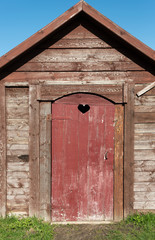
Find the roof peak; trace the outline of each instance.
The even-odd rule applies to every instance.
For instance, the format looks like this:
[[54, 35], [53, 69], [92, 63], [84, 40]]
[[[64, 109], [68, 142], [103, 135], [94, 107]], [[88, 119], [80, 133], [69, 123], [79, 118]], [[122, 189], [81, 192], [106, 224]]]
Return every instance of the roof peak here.
[[47, 37], [53, 32], [70, 20], [72, 19], [82, 11], [87, 15], [89, 16], [97, 22], [102, 26], [110, 31], [118, 37], [127, 43], [152, 60], [155, 61], [155, 51], [147, 46], [143, 43], [131, 35], [123, 29], [104, 16], [95, 9], [88, 4], [83, 0], [80, 0], [79, 2], [63, 14], [43, 28], [29, 38], [13, 49], [9, 52], [4, 55], [0, 58], [0, 69], [10, 62], [13, 61], [22, 54], [34, 46]]

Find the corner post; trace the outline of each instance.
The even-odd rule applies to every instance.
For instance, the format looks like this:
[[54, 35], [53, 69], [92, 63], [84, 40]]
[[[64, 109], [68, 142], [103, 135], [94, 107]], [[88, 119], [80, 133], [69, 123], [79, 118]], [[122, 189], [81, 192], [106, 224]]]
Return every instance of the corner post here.
[[0, 214], [3, 218], [4, 217], [6, 216], [6, 212], [7, 194], [7, 184], [6, 173], [7, 169], [6, 154], [6, 115], [5, 96], [5, 88], [4, 84], [1, 83], [0, 86]]

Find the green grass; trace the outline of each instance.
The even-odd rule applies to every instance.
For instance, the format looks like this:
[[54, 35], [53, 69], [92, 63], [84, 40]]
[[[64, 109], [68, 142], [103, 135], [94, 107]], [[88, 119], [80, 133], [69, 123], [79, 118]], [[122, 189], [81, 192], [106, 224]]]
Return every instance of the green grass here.
[[155, 214], [151, 213], [145, 214], [141, 213], [139, 214], [135, 214], [131, 216], [128, 217], [125, 221], [121, 221], [121, 222], [115, 225], [114, 229], [109, 231], [107, 238], [107, 240], [130, 240], [138, 240], [136, 239], [143, 240], [155, 240]]
[[49, 223], [46, 223], [34, 217], [33, 218], [27, 217], [29, 218], [22, 218], [20, 219], [14, 216], [9, 216], [11, 217], [1, 218], [0, 219], [0, 240], [24, 240], [32, 239], [41, 240], [39, 239], [45, 240], [49, 240], [53, 239], [53, 229]]
[[78, 240], [80, 239], [85, 240], [135, 240], [155, 240], [155, 214], [151, 213], [146, 214], [140, 213], [142, 214], [135, 214], [129, 217], [125, 220], [118, 223], [111, 224], [93, 225], [74, 225], [70, 224], [64, 225], [50, 225], [50, 223], [47, 223], [34, 217], [22, 218], [20, 219], [14, 216], [4, 218], [0, 218], [0, 240], [26, 240], [30, 239], [43, 240], [67, 240], [71, 239]]

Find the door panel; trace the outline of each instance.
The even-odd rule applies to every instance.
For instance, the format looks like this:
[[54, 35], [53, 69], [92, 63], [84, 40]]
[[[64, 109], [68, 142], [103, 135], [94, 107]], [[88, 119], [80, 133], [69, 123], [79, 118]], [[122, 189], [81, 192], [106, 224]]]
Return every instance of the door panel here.
[[[113, 172], [114, 138], [114, 105], [110, 102], [100, 97], [86, 94], [75, 94], [75, 96], [64, 97], [64, 98], [52, 104], [52, 221], [71, 221], [94, 220], [106, 220], [113, 219]], [[78, 104], [88, 104], [91, 108], [85, 113], [83, 113], [78, 110]], [[107, 159], [104, 158], [107, 151]]]

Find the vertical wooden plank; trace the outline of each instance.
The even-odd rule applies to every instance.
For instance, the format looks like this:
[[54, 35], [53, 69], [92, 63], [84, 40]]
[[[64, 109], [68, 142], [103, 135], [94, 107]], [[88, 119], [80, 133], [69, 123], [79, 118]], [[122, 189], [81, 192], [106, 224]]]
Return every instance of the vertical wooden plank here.
[[128, 84], [126, 83], [124, 83], [123, 88], [123, 99], [122, 99], [124, 103], [127, 103], [128, 99]]
[[41, 102], [40, 105], [40, 192], [40, 217], [44, 218], [47, 222], [51, 220], [51, 121], [47, 119], [47, 115], [52, 113], [51, 112], [51, 103], [49, 102]]
[[89, 111], [84, 114], [82, 112], [78, 111], [78, 129], [79, 133], [78, 140], [79, 159], [77, 160], [79, 161], [78, 168], [79, 181], [78, 186], [78, 192], [79, 190], [78, 199], [78, 203], [79, 207], [78, 214], [78, 220], [88, 220], [88, 207], [89, 197], [88, 193], [89, 187], [89, 172], [88, 174], [89, 168], [88, 164], [89, 162], [88, 142], [89, 116]]
[[[104, 154], [104, 148], [103, 150], [104, 142], [104, 135], [105, 131], [104, 126], [104, 106], [93, 106], [93, 104], [90, 108], [89, 115], [89, 143], [88, 141], [89, 147], [88, 146], [89, 156], [89, 163], [88, 161], [89, 167], [89, 192], [88, 199], [89, 197], [88, 210], [88, 215], [90, 220], [104, 220], [104, 192], [103, 188], [104, 184], [104, 172], [103, 168]], [[100, 111], [100, 108], [102, 108], [102, 111]]]
[[5, 217], [6, 213], [6, 126], [5, 109], [5, 86], [2, 84], [0, 84], [0, 215], [4, 217]]
[[29, 216], [39, 216], [39, 205], [40, 207], [39, 200], [39, 187], [40, 179], [39, 160], [39, 103], [37, 100], [37, 86], [35, 85], [30, 85], [29, 90], [29, 123], [30, 127], [29, 134], [29, 152], [30, 150], [29, 159], [29, 163], [30, 171], [29, 169], [30, 179], [30, 190], [29, 209]]
[[63, 109], [63, 105], [53, 104], [52, 105], [52, 190], [51, 188], [52, 196], [52, 203], [51, 201], [52, 207], [52, 221], [61, 221], [65, 220], [64, 210], [65, 206], [65, 199], [63, 194], [64, 188], [64, 184], [63, 180], [64, 176], [64, 123], [61, 119], [57, 119], [62, 113], [61, 117], [64, 113]]
[[104, 166], [104, 195], [105, 193], [104, 200], [104, 208], [105, 220], [113, 220], [113, 174], [114, 146], [114, 120], [115, 108], [114, 104], [110, 103], [112, 104], [106, 104], [105, 107], [105, 114], [104, 112], [105, 118], [105, 131], [104, 135], [105, 141], [105, 147]]
[[124, 109], [122, 105], [115, 105], [115, 151], [114, 170], [114, 220], [117, 221], [123, 219], [123, 145], [124, 123]]
[[[114, 105], [107, 101], [104, 105], [100, 106], [91, 106], [91, 111], [90, 109], [91, 114], [90, 118], [92, 122], [90, 123], [89, 134], [90, 139], [89, 140], [89, 186], [90, 190], [89, 195], [89, 215], [90, 219], [95, 220], [113, 220], [113, 169], [114, 147]], [[107, 159], [104, 157], [107, 156]]]
[[133, 212], [133, 172], [134, 152], [134, 84], [129, 84], [128, 89], [128, 100], [126, 105], [125, 106], [125, 128], [124, 151], [124, 217], [126, 217]]
[[69, 120], [65, 120], [64, 133], [65, 146], [64, 156], [65, 154], [64, 175], [64, 192], [66, 203], [66, 207], [65, 212], [66, 216], [66, 220], [71, 221], [77, 221], [78, 213], [78, 123], [77, 125], [78, 113], [77, 106], [75, 105], [66, 105], [65, 107], [66, 109], [65, 116], [70, 118]]
[[77, 121], [78, 113], [76, 105], [54, 104], [52, 106], [52, 221], [76, 221], [78, 216], [78, 128]]

